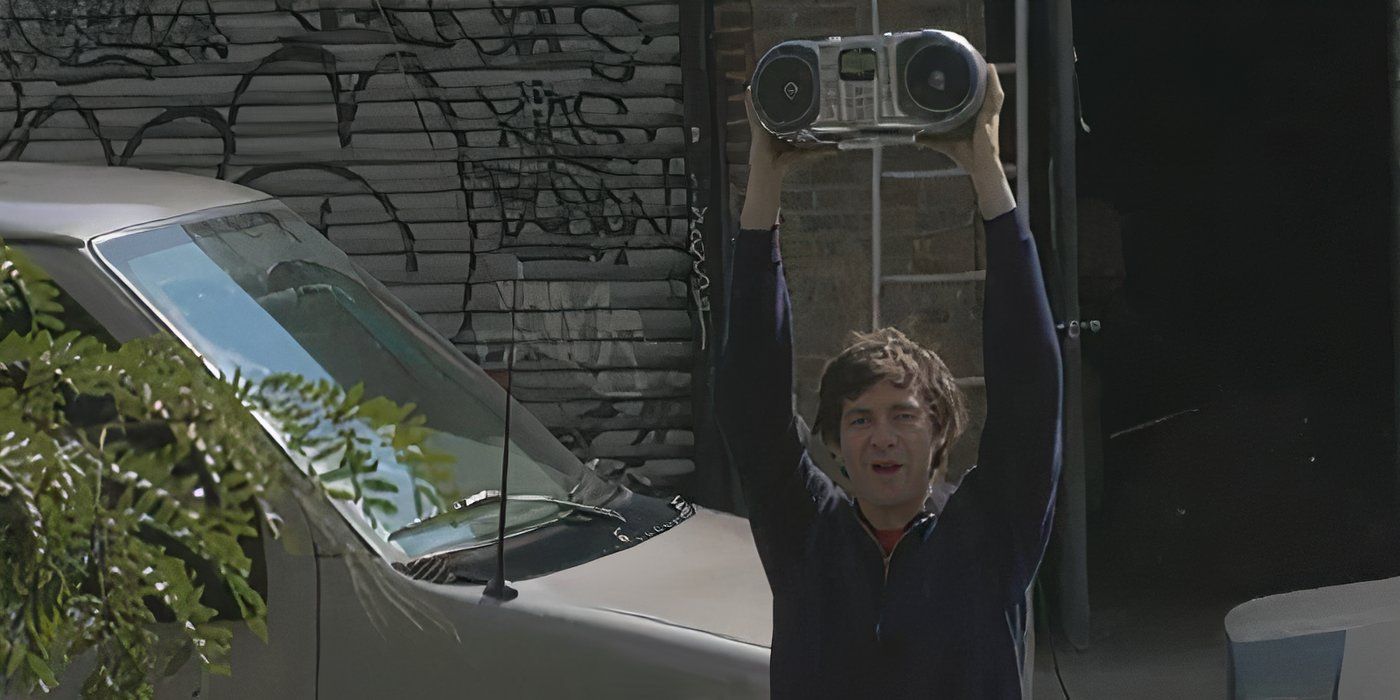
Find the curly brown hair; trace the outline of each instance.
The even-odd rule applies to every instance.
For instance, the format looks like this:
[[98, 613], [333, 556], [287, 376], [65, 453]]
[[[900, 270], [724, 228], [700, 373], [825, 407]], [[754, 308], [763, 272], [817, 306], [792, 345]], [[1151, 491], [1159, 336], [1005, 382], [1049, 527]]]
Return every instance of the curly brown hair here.
[[849, 346], [825, 365], [820, 383], [818, 411], [813, 430], [831, 450], [840, 451], [840, 421], [845, 401], [852, 400], [879, 382], [887, 380], [902, 388], [914, 385], [929, 408], [935, 438], [942, 438], [931, 465], [934, 469], [946, 465], [951, 448], [966, 427], [969, 419], [963, 396], [946, 364], [934, 352], [919, 345], [892, 326], [868, 333], [853, 333]]

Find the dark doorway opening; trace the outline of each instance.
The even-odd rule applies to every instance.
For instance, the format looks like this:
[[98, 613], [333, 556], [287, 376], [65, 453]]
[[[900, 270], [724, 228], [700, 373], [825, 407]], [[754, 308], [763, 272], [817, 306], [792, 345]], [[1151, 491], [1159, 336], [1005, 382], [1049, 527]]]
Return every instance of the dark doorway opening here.
[[[1089, 0], [1075, 7], [1083, 106], [1092, 130], [1080, 147], [1081, 249], [1112, 247], [1111, 235], [1119, 236], [1124, 276], [1116, 290], [1111, 277], [1086, 280], [1085, 308], [1109, 321], [1099, 343], [1106, 448], [1099, 525], [1119, 530], [1131, 521], [1145, 526], [1130, 550], [1164, 564], [1153, 578], [1227, 584], [1246, 594], [1397, 573], [1394, 540], [1381, 552], [1378, 525], [1395, 515], [1390, 254], [1392, 231], [1390, 89], [1387, 59], [1389, 11], [1381, 1], [1324, 7], [1304, 2], [1164, 3]], [[1134, 431], [1132, 427], [1181, 411], [1189, 413]]]
[[1200, 602], [1217, 624], [1224, 677], [1222, 610], [1250, 598], [1283, 591], [1400, 575], [1400, 510], [1397, 505], [1391, 287], [1392, 193], [1391, 79], [1387, 58], [1392, 19], [1388, 3], [1373, 1], [1325, 5], [1297, 1], [1164, 3], [1142, 0], [1080, 0], [1074, 7], [1082, 107], [1091, 132], [1080, 137], [1078, 171], [1083, 318], [1104, 320], [1103, 333], [1085, 338], [1086, 365], [1101, 390], [1102, 469], [1090, 471], [1089, 561], [1095, 635], [1134, 614], [1141, 601]]
[[1091, 483], [1091, 588], [1127, 602], [1135, 595], [1180, 595], [1239, 602], [1275, 592], [1400, 575], [1396, 480], [1390, 250], [1393, 238], [1388, 5], [1377, 0], [1328, 6], [1299, 1], [1164, 3], [1141, 0], [1082, 0], [1075, 4], [1075, 31], [1084, 118], [1093, 131], [1079, 140], [1078, 171], [1084, 317], [1104, 320], [1103, 334], [1088, 341], [1086, 356], [1102, 386], [1103, 470]]

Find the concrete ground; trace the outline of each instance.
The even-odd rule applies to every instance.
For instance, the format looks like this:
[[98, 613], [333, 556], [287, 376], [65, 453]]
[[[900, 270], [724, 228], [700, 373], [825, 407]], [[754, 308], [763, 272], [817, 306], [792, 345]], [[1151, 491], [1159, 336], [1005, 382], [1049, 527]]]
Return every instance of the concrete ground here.
[[[1224, 615], [1235, 603], [1229, 601], [1155, 598], [1111, 603], [1101, 598], [1094, 601], [1093, 643], [1085, 652], [1076, 651], [1063, 636], [1055, 635], [1053, 651], [1042, 628], [1037, 639], [1033, 692], [1034, 700], [1091, 699], [1194, 700], [1226, 697], [1226, 643], [1222, 622]], [[1058, 660], [1059, 679], [1054, 668]]]
[[[1227, 657], [1223, 620], [1230, 608], [1256, 597], [1292, 590], [1400, 575], [1400, 524], [1391, 484], [1368, 466], [1387, 468], [1386, 455], [1373, 453], [1360, 435], [1326, 434], [1317, 428], [1319, 413], [1333, 419], [1332, 424], [1361, 430], [1369, 423], [1353, 387], [1327, 387], [1309, 393], [1298, 389], [1213, 392], [1179, 406], [1196, 410], [1108, 441], [1100, 507], [1091, 513], [1089, 527], [1091, 646], [1076, 652], [1065, 638], [1056, 634], [1052, 652], [1041, 617], [1035, 649], [1034, 700], [1085, 699], [1206, 699], [1226, 697]], [[1063, 685], [1055, 675], [1057, 660]]]

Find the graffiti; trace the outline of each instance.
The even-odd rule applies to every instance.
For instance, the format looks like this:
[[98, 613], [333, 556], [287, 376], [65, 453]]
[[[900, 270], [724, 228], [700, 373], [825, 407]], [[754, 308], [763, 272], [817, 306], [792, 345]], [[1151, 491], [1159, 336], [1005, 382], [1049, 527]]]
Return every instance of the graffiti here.
[[88, 133], [84, 135], [85, 139], [99, 148], [101, 153], [100, 163], [109, 165], [113, 164], [113, 151], [111, 142], [102, 136], [102, 130], [93, 110], [81, 108], [73, 98], [63, 96], [40, 108], [17, 112], [12, 137], [0, 142], [0, 156], [7, 160], [17, 160], [21, 158], [33, 132], [43, 127], [50, 119], [60, 115], [70, 114], [80, 119]]
[[691, 274], [693, 279], [691, 288], [699, 323], [700, 332], [699, 349], [703, 351], [708, 347], [707, 325], [711, 308], [708, 293], [711, 281], [705, 270], [706, 257], [703, 236], [703, 224], [705, 215], [708, 208], [692, 206], [687, 251], [693, 258]]
[[[234, 136], [229, 124], [218, 111], [205, 107], [169, 108], [139, 127], [131, 139], [127, 141], [122, 153], [115, 161], [115, 165], [124, 166], [128, 164], [138, 148], [146, 131], [152, 128], [182, 119], [192, 119], [203, 123], [216, 131], [222, 143], [219, 161], [215, 175], [218, 179], [226, 179], [228, 161], [234, 150]], [[94, 133], [98, 129], [94, 125]]]
[[17, 76], [25, 72], [54, 67], [88, 67], [106, 64], [118, 64], [145, 67], [185, 64], [227, 55], [227, 40], [214, 28], [214, 17], [204, 0], [73, 0], [66, 2], [39, 0], [6, 0], [6, 21], [0, 23], [0, 62]]
[[[410, 46], [433, 47], [473, 53], [485, 67], [506, 67], [517, 65], [520, 57], [550, 56], [556, 65], [584, 66], [599, 77], [616, 82], [626, 82], [634, 78], [638, 51], [656, 38], [651, 32], [662, 31], [674, 34], [677, 28], [671, 23], [652, 27], [629, 8], [598, 5], [583, 7], [503, 7], [493, 0], [487, 8], [473, 9], [387, 8], [378, 3], [375, 9], [356, 12], [356, 20], [368, 28], [389, 33], [398, 41]], [[423, 14], [429, 15], [430, 22], [420, 21]]]
[[604, 471], [635, 486], [661, 486], [690, 468], [689, 370], [694, 342], [687, 308], [698, 249], [685, 169], [677, 1], [519, 4], [515, 2], [439, 3], [371, 0], [312, 10], [305, 2], [205, 0], [0, 0], [0, 158], [180, 169], [245, 184], [279, 197], [390, 288], [471, 358], [490, 368], [499, 363], [508, 335], [497, 285], [523, 267], [527, 285], [546, 285], [519, 316], [520, 335], [541, 347], [523, 355], [516, 376], [528, 405], [579, 455], [600, 457]]

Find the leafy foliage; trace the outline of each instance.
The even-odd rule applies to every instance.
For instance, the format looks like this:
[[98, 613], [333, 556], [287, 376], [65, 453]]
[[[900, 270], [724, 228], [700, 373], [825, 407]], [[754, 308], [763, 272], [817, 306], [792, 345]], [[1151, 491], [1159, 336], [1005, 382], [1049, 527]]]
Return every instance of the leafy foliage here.
[[[0, 696], [8, 690], [53, 689], [65, 666], [80, 653], [94, 652], [97, 664], [82, 686], [87, 697], [150, 697], [153, 670], [172, 669], [191, 656], [210, 671], [226, 674], [232, 632], [206, 600], [206, 588], [221, 587], [249, 628], [266, 640], [266, 604], [250, 582], [253, 564], [242, 543], [259, 535], [259, 518], [275, 529], [265, 498], [283, 482], [286, 456], [248, 412], [251, 406], [278, 423], [304, 458], [331, 462], [336, 479], [293, 490], [356, 499], [368, 513], [394, 504], [383, 496], [395, 486], [374, 476], [380, 454], [426, 466], [434, 460], [419, 447], [425, 429], [412, 409], [326, 384], [310, 384], [298, 377], [276, 376], [258, 383], [222, 381], [173, 337], [161, 335], [114, 347], [90, 335], [65, 329], [59, 291], [39, 270], [7, 246], [0, 249], [0, 534]], [[159, 644], [152, 626], [158, 619], [173, 620], [183, 637], [180, 644]], [[432, 501], [436, 493], [427, 488], [415, 497]]]
[[[61, 333], [56, 289], [6, 250], [6, 286], [0, 293], [9, 333], [0, 343], [0, 555], [7, 564], [0, 582], [0, 662], [7, 685], [54, 687], [56, 674], [75, 653], [94, 648], [98, 661], [83, 690], [91, 698], [149, 694], [147, 669], [164, 668], [169, 659], [156, 658], [156, 637], [150, 627], [161, 609], [178, 622], [194, 655], [210, 669], [222, 673], [232, 631], [211, 623], [217, 611], [202, 602], [204, 585], [225, 585], [249, 627], [265, 637], [265, 603], [248, 582], [252, 563], [238, 539], [257, 536], [257, 503], [270, 487], [280, 455], [230, 389], [209, 374], [200, 361], [170, 337], [144, 338], [114, 349], [78, 332]], [[217, 580], [201, 582], [176, 551], [189, 552], [212, 567]]]
[[63, 310], [57, 300], [59, 292], [39, 269], [26, 259], [5, 248], [0, 257], [0, 339], [14, 332], [32, 333], [42, 329], [59, 330], [64, 326], [57, 315]]

